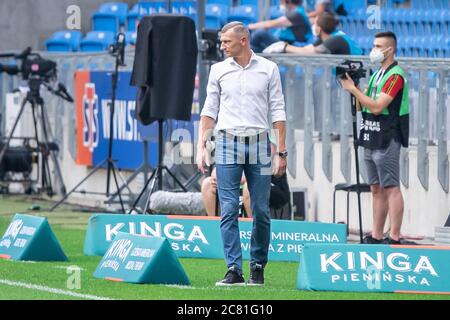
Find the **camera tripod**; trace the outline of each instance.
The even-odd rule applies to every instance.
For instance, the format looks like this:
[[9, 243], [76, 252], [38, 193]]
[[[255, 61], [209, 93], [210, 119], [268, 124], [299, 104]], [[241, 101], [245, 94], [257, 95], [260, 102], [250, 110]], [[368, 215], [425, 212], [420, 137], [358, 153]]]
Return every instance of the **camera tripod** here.
[[158, 123], [158, 165], [152, 173], [150, 177], [146, 182], [141, 192], [138, 196], [130, 209], [128, 213], [131, 214], [134, 209], [135, 209], [141, 198], [145, 193], [151, 182], [151, 185], [142, 213], [146, 213], [149, 207], [150, 201], [151, 196], [155, 190], [163, 190], [163, 171], [166, 171], [172, 178], [179, 187], [185, 192], [187, 192], [187, 188], [182, 184], [170, 170], [167, 166], [163, 165], [163, 126], [163, 120], [159, 118]]
[[[358, 143], [357, 118], [357, 105], [356, 98], [353, 94], [349, 94], [351, 95], [351, 108], [352, 116], [353, 138], [353, 143], [355, 155], [356, 180], [358, 205], [359, 224], [359, 228], [360, 242], [362, 245], [363, 241], [363, 232], [362, 219], [361, 198], [361, 194], [360, 173], [359, 160], [358, 147]], [[357, 85], [356, 81], [354, 85]]]
[[[110, 184], [111, 172], [113, 176], [122, 211], [122, 213], [125, 213], [124, 205], [121, 194], [121, 190], [118, 183], [116, 171], [118, 171], [115, 161], [112, 157], [113, 135], [114, 130], [113, 130], [115, 107], [116, 93], [119, 71], [119, 66], [124, 66], [124, 42], [125, 38], [123, 33], [119, 33], [117, 37], [117, 44], [112, 46], [110, 49], [111, 53], [116, 59], [115, 64], [115, 68], [111, 75], [112, 79], [112, 92], [110, 105], [110, 118], [109, 131], [108, 152], [108, 156], [100, 163], [82, 180], [49, 210], [52, 211], [62, 203], [73, 193], [87, 180], [100, 169], [107, 165], [106, 197], [110, 197]], [[89, 192], [83, 191], [82, 193], [100, 194], [97, 192]]]
[[[46, 83], [39, 78], [32, 78], [28, 81], [30, 90], [22, 102], [19, 113], [13, 125], [6, 142], [3, 148], [0, 152], [0, 163], [1, 163], [13, 137], [14, 133], [26, 107], [27, 103], [30, 103], [32, 112], [34, 132], [36, 134], [29, 140], [36, 140], [36, 148], [42, 157], [41, 170], [41, 192], [45, 191], [50, 198], [54, 193], [51, 176], [51, 170], [49, 162], [49, 157], [51, 157], [53, 164], [53, 169], [59, 182], [61, 194], [65, 194], [66, 191], [56, 153], [59, 149], [56, 143], [48, 141], [52, 137], [49, 119], [45, 108], [44, 101], [40, 94], [40, 89], [41, 85], [45, 86], [52, 92], [58, 95], [61, 94], [56, 92]], [[39, 136], [38, 117], [39, 111], [41, 115], [41, 123], [42, 137]]]

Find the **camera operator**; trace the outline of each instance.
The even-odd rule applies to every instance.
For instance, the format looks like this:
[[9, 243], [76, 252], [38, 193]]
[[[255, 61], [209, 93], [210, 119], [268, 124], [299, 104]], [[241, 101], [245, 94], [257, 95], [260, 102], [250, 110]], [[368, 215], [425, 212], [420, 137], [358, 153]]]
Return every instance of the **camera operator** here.
[[[371, 244], [413, 244], [406, 241], [400, 241], [400, 231], [403, 217], [404, 203], [400, 187], [399, 176], [400, 172], [399, 161], [401, 146], [408, 147], [409, 124], [409, 103], [408, 86], [405, 72], [395, 60], [395, 54], [397, 47], [397, 38], [393, 32], [382, 32], [375, 35], [374, 47], [370, 54], [371, 63], [381, 64], [380, 69], [371, 76], [366, 93], [361, 92], [355, 85], [353, 80], [346, 73], [346, 79], [341, 80], [343, 88], [355, 96], [362, 108], [362, 122], [359, 140], [359, 144], [364, 147], [364, 159], [373, 198], [373, 223], [372, 234], [364, 238], [364, 243]], [[390, 220], [390, 229], [389, 236], [383, 240], [383, 234], [385, 222], [388, 215]]]
[[295, 46], [282, 41], [277, 42], [266, 48], [263, 52], [268, 54], [277, 53], [292, 53], [309, 55], [324, 54], [349, 55], [361, 55], [362, 51], [345, 33], [337, 29], [339, 22], [336, 16], [329, 12], [325, 12], [318, 15], [316, 22], [312, 27], [313, 34], [317, 39], [316, 43], [302, 47]]

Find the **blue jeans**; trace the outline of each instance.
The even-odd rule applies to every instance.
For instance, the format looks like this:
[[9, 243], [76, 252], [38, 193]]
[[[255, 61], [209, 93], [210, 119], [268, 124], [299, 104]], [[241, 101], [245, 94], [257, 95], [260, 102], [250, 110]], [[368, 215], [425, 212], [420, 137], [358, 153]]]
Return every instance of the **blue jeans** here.
[[270, 242], [270, 219], [269, 202], [271, 183], [271, 168], [270, 145], [267, 138], [255, 140], [248, 143], [232, 140], [228, 136], [218, 135], [216, 139], [216, 168], [218, 192], [221, 211], [221, 219], [220, 226], [224, 249], [225, 260], [228, 268], [234, 266], [242, 270], [242, 254], [238, 221], [239, 209], [240, 182], [244, 171], [250, 195], [251, 207], [253, 211], [253, 224], [251, 237], [250, 258], [250, 265], [258, 264], [265, 266], [268, 260], [268, 250]]
[[251, 46], [252, 50], [256, 53], [261, 53], [265, 48], [274, 43], [280, 40], [277, 38], [268, 31], [263, 29], [259, 29], [261, 30], [256, 30], [252, 32], [251, 39]]

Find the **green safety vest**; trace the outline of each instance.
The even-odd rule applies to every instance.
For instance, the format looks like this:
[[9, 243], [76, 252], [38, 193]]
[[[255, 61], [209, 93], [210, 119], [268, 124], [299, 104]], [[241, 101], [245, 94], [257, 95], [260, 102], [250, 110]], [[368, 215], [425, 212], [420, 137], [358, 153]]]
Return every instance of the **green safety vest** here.
[[370, 149], [382, 149], [387, 147], [392, 139], [394, 139], [399, 142], [405, 147], [408, 147], [409, 131], [409, 104], [408, 83], [404, 72], [402, 68], [397, 65], [388, 70], [383, 76], [378, 86], [375, 86], [376, 77], [378, 73], [373, 74], [370, 79], [368, 89], [366, 95], [377, 100], [381, 92], [387, 81], [391, 76], [396, 74], [402, 77], [404, 82], [400, 106], [394, 103], [397, 99], [397, 96], [390, 105], [383, 110], [381, 114], [375, 115], [366, 107], [362, 106], [362, 120], [360, 134], [360, 145]]

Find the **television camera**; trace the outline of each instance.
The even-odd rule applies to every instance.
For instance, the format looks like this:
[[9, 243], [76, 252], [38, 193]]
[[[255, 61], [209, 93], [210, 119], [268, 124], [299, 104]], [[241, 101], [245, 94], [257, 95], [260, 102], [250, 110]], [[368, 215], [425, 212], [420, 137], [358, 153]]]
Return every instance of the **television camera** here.
[[[21, 74], [23, 79], [27, 84], [26, 96], [22, 102], [20, 110], [7, 138], [0, 146], [0, 181], [5, 183], [14, 182], [40, 183], [38, 192], [45, 190], [50, 197], [54, 194], [51, 173], [55, 173], [60, 189], [60, 193], [65, 194], [65, 188], [56, 153], [60, 150], [56, 142], [50, 141], [52, 137], [51, 130], [43, 99], [40, 94], [41, 87], [45, 87], [53, 94], [69, 102], [74, 102], [63, 83], [57, 83], [57, 65], [54, 61], [45, 59], [37, 53], [32, 52], [31, 47], [18, 54], [10, 53], [0, 54], [0, 58], [13, 58], [16, 64], [0, 64], [0, 73], [4, 72], [12, 76]], [[18, 138], [12, 137], [27, 104], [31, 105], [34, 130], [34, 137], [24, 137]], [[41, 165], [37, 166], [39, 170], [37, 180], [30, 180], [30, 176], [32, 168], [32, 163], [38, 163], [37, 159], [41, 159]], [[19, 180], [9, 179], [12, 173], [21, 173], [25, 179]], [[12, 139], [24, 141], [22, 147], [9, 145]], [[30, 193], [35, 190], [30, 186], [25, 190]], [[51, 159], [54, 166], [50, 166], [49, 158]], [[3, 184], [2, 192], [6, 188]]]

